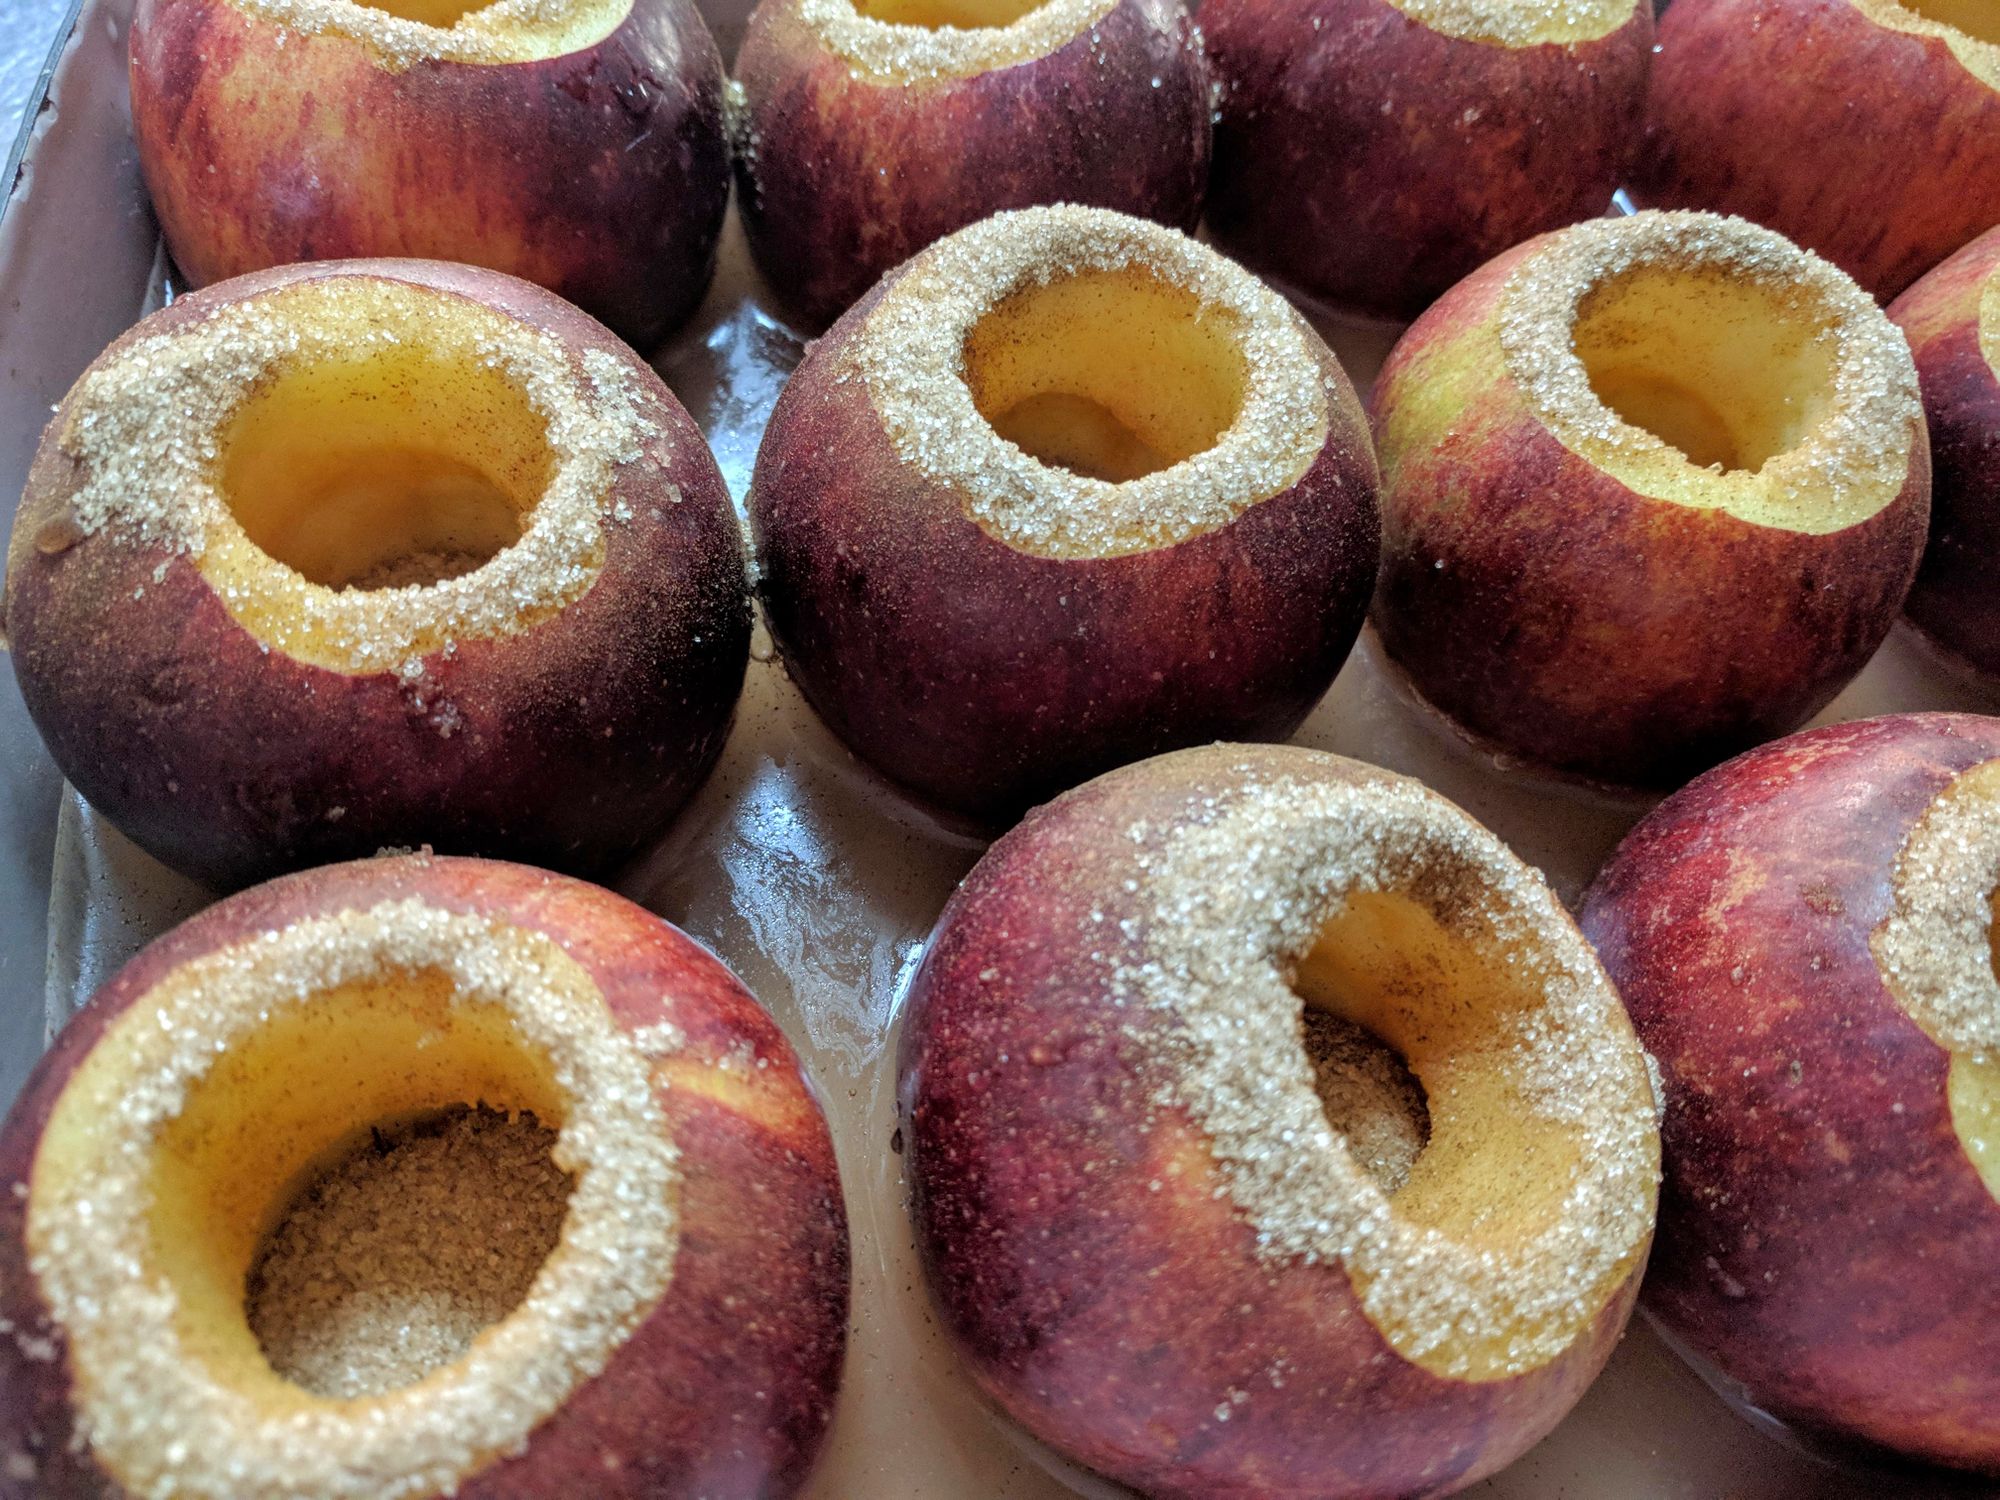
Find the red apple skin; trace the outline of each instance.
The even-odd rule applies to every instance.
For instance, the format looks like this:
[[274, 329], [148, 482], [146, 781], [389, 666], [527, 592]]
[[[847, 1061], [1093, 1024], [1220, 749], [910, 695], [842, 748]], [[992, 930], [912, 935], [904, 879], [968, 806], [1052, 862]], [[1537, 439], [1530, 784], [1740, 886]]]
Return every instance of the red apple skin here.
[[1846, 0], [1677, 0], [1660, 18], [1637, 195], [1650, 206], [1704, 208], [1754, 219], [1835, 262], [1884, 303], [2000, 219], [2000, 95], [1964, 67], [1942, 39], [1880, 27]]
[[1377, 565], [1376, 468], [1362, 417], [1331, 352], [1320, 351], [1329, 382], [1327, 440], [1307, 471], [1292, 487], [1209, 533], [1153, 551], [1106, 559], [1060, 560], [1020, 551], [982, 530], [956, 495], [897, 458], [862, 381], [836, 382], [843, 347], [896, 278], [894, 273], [812, 347], [780, 396], [761, 446], [749, 501], [762, 564], [765, 613], [792, 680], [827, 725], [864, 761], [931, 806], [979, 821], [1002, 820], [1101, 771], [1168, 749], [1220, 739], [1277, 740], [1289, 737], [1325, 693], [1357, 637]]
[[1628, 21], [1604, 37], [1571, 46], [1504, 47], [1454, 38], [1417, 24], [1384, 0], [1204, 0], [1200, 22], [1222, 91], [1207, 221], [1219, 244], [1246, 263], [1327, 305], [1353, 312], [1406, 321], [1491, 257], [1537, 234], [1601, 214], [1629, 173], [1636, 151], [1654, 24], [1650, 5], [1638, 0]]
[[[698, 430], [664, 385], [601, 326], [537, 287], [488, 271], [430, 261], [361, 261], [281, 267], [179, 299], [114, 342], [105, 359], [139, 338], [191, 327], [226, 303], [307, 279], [376, 275], [464, 296], [546, 329], [575, 353], [612, 352], [629, 365], [654, 434], [643, 461], [620, 466], [615, 491], [632, 516], [604, 523], [604, 569], [579, 599], [528, 630], [429, 653], [414, 687], [391, 672], [346, 674], [262, 649], [187, 556], [100, 532], [55, 555], [43, 555], [33, 539], [62, 513], [78, 480], [77, 462], [46, 438], [30, 472], [11, 547], [5, 618], [21, 693], [55, 761], [84, 797], [150, 854], [217, 889], [233, 889], [281, 871], [401, 846], [505, 856], [584, 873], [611, 869], [657, 834], [706, 778], [725, 741], [748, 662], [749, 601], [739, 535], [721, 476]], [[446, 702], [458, 716], [448, 736], [431, 717]], [[63, 430], [73, 392], [50, 425]]]
[[691, 0], [634, 0], [630, 14], [599, 44], [543, 61], [494, 65], [427, 62], [396, 72], [377, 65], [364, 45], [341, 37], [303, 35], [243, 13], [227, 0], [137, 0], [131, 31], [130, 70], [134, 133], [147, 186], [176, 263], [197, 287], [286, 262], [353, 257], [423, 257], [477, 264], [533, 280], [584, 308], [633, 344], [648, 349], [695, 310], [712, 276], [730, 182], [720, 53]]
[[1209, 73], [1187, 12], [1177, 0], [1120, 0], [1082, 34], [1040, 58], [967, 76], [897, 86], [863, 79], [799, 17], [795, 0], [763, 0], [754, 13], [734, 70], [744, 92], [743, 129], [750, 145], [736, 154], [739, 202], [753, 257], [789, 315], [806, 328], [823, 329], [893, 267], [947, 234], [1002, 210], [1065, 202], [1120, 210], [1191, 232], [1200, 216], [1210, 157]]
[[1926, 275], [1892, 305], [1889, 312], [1909, 337], [1919, 373], [1932, 445], [1934, 468], [1930, 538], [1923, 563], [1904, 610], [1931, 641], [1990, 684], [2000, 686], [2000, 485], [2000, 380], [1981, 348], [1980, 298], [2000, 266], [2000, 230], [1985, 234]]
[[1930, 483], [1929, 451], [1918, 423], [1909, 474], [1899, 497], [1867, 520], [1825, 535], [1790, 532], [1642, 496], [1567, 448], [1533, 416], [1511, 377], [1497, 366], [1440, 446], [1404, 451], [1386, 441], [1398, 401], [1441, 366], [1479, 356], [1473, 333], [1495, 317], [1509, 275], [1539, 244], [1533, 240], [1482, 268], [1429, 309], [1400, 340], [1379, 374], [1370, 405], [1383, 469], [1383, 561], [1372, 618], [1388, 656], [1426, 699], [1474, 737], [1550, 771], [1608, 785], [1668, 789], [1748, 747], [1795, 729], [1833, 699], [1871, 657], [1895, 621], [1922, 552]]
[[[943, 1325], [976, 1383], [1015, 1422], [1092, 1470], [1160, 1500], [1267, 1497], [1318, 1500], [1449, 1494], [1496, 1471], [1545, 1435], [1583, 1392], [1617, 1343], [1637, 1293], [1637, 1269], [1587, 1330], [1557, 1359], [1516, 1377], [1477, 1383], [1438, 1377], [1403, 1359], [1366, 1318], [1341, 1266], [1260, 1260], [1254, 1230], [1229, 1202], [1201, 1131], [1179, 1106], [1162, 1106], [1157, 1014], [1114, 1005], [1091, 951], [1140, 963], [1144, 947], [1119, 928], [1137, 910], [1123, 886], [1188, 815], [1189, 800], [1230, 791], [1250, 746], [1186, 749], [1102, 777], [1039, 809], [993, 846], [946, 905], [911, 990], [901, 1043], [900, 1096], [917, 1242]], [[1214, 1410], [1234, 1389], [1250, 1396], [1219, 1423]], [[1350, 762], [1341, 776], [1357, 780], [1382, 774]], [[1269, 751], [1272, 775], [1300, 768]]]
[[[674, 1064], [709, 1073], [749, 1048], [757, 1066], [730, 1075], [753, 1107], [734, 1109], [696, 1088], [659, 1086], [656, 1097], [681, 1156], [680, 1241], [668, 1290], [604, 1368], [532, 1433], [525, 1451], [470, 1473], [454, 1492], [458, 1500], [534, 1500], [576, 1494], [580, 1474], [597, 1500], [651, 1500], [664, 1494], [752, 1500], [795, 1494], [815, 1459], [831, 1414], [844, 1356], [849, 1277], [847, 1226], [831, 1138], [795, 1052], [754, 998], [712, 954], [670, 924], [606, 890], [542, 871], [490, 861], [404, 856], [320, 868], [270, 882], [209, 908], [146, 947], [61, 1031], [0, 1129], [0, 1184], [31, 1184], [40, 1138], [64, 1085], [111, 1024], [179, 964], [295, 922], [412, 897], [441, 910], [489, 916], [549, 935], [589, 974], [624, 1031], [671, 1021], [688, 1039]], [[39, 1468], [31, 1482], [0, 1472], [0, 1496], [10, 1500], [126, 1500], [127, 1492], [71, 1441], [70, 1378], [63, 1332], [51, 1320], [25, 1256], [26, 1199], [17, 1191], [0, 1191], [0, 1313], [16, 1336], [0, 1338], [0, 1454], [29, 1453]], [[55, 1355], [36, 1360], [22, 1345], [47, 1338]]]
[[1893, 864], [1914, 821], [1959, 772], [2000, 755], [2000, 720], [1971, 715], [1912, 713], [1821, 728], [1766, 746], [1714, 770], [1665, 802], [1627, 837], [1585, 898], [1580, 924], [1598, 949], [1665, 1081], [1664, 1188], [1645, 1301], [1661, 1322], [1775, 1416], [1816, 1434], [1861, 1441], [1916, 1459], [2000, 1472], [2000, 1351], [1990, 1337], [2000, 1306], [2000, 1208], [1972, 1165], [1953, 1127], [1944, 1088], [1950, 1055], [1915, 1025], [1884, 986], [1868, 941], [1890, 907]]

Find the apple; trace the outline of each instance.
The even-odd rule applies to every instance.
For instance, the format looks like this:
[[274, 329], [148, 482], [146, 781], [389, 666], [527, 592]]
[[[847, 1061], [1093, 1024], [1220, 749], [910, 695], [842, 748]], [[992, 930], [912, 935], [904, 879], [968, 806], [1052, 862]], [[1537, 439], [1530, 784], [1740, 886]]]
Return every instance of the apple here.
[[179, 299], [120, 338], [79, 379], [48, 426], [30, 472], [9, 551], [5, 620], [22, 695], [58, 766], [92, 804], [155, 857], [218, 888], [394, 845], [511, 856], [579, 871], [606, 870], [652, 839], [701, 783], [723, 746], [747, 664], [749, 619], [742, 546], [720, 473], [693, 423], [654, 373], [599, 325], [538, 287], [485, 270], [420, 261], [324, 262], [255, 274]]
[[1930, 540], [1905, 613], [1934, 645], [1989, 685], [2000, 685], [2000, 593], [1993, 585], [2000, 572], [2000, 380], [1991, 351], [2000, 338], [2000, 232], [1986, 233], [1917, 282], [1888, 311], [1910, 340], [1922, 388], [1934, 463]]
[[1833, 261], [1884, 302], [2000, 219], [2000, 14], [1982, 0], [1678, 0], [1660, 18], [1636, 196], [1651, 204], [1732, 212], [1769, 226]]
[[1303, 720], [1331, 682], [1356, 637], [1376, 568], [1375, 465], [1360, 407], [1333, 355], [1287, 303], [1230, 262], [1174, 230], [1104, 210], [1064, 207], [1002, 213], [949, 237], [893, 273], [814, 345], [780, 396], [761, 446], [749, 498], [771, 631], [790, 675], [825, 722], [865, 762], [931, 806], [974, 820], [998, 820], [1124, 760], [1221, 737], [1283, 739]]
[[638, 347], [649, 348], [692, 313], [708, 287], [728, 198], [729, 162], [720, 53], [691, 0], [352, 0], [137, 0], [129, 40], [133, 128], [147, 185], [176, 265], [198, 286], [289, 262], [350, 257], [423, 257], [472, 263], [533, 280], [581, 306]]
[[1895, 621], [1923, 550], [1930, 489], [1929, 451], [1914, 366], [1900, 332], [1847, 276], [1767, 229], [1707, 214], [1648, 212], [1575, 226], [1518, 246], [1455, 287], [1405, 333], [1379, 375], [1371, 408], [1383, 477], [1384, 562], [1372, 616], [1387, 656], [1419, 694], [1469, 736], [1521, 762], [1588, 781], [1668, 790], [1733, 753], [1798, 727], [1858, 673]]
[[1581, 919], [1663, 1075], [1665, 1182], [1646, 1304], [1667, 1330], [1762, 1409], [1812, 1436], [1922, 1461], [2000, 1474], [2000, 1354], [1989, 1335], [2000, 1301], [2000, 989], [1994, 971], [1995, 887], [2000, 884], [2000, 719], [1928, 712], [1852, 722], [1793, 736], [1729, 761], [1667, 800], [1628, 836], [1587, 895]]
[[1297, 291], [1338, 310], [1406, 321], [1491, 257], [1537, 234], [1604, 213], [1636, 158], [1654, 23], [1648, 0], [1590, 0], [1560, 5], [1481, 0], [1204, 0], [1200, 22], [1220, 88], [1208, 222], [1221, 247]]
[[901, 1040], [900, 1102], [918, 1246], [940, 1319], [973, 1379], [1007, 1415], [1075, 1462], [1150, 1497], [1254, 1495], [1313, 1500], [1452, 1493], [1496, 1471], [1548, 1432], [1592, 1380], [1621, 1335], [1648, 1251], [1658, 1171], [1655, 1107], [1644, 1058], [1608, 980], [1548, 885], [1463, 812], [1414, 781], [1318, 751], [1216, 744], [1114, 770], [1038, 809], [992, 847], [945, 907], [911, 987]]
[[1200, 42], [1181, 0], [789, 0], [760, 0], [735, 64], [739, 200], [754, 259], [791, 316], [807, 327], [823, 329], [889, 270], [935, 241], [996, 211], [1067, 201], [1119, 210], [1191, 231], [1200, 215], [1210, 153], [1210, 81]]
[[[252, 1494], [343, 1500], [532, 1500], [587, 1491], [603, 1500], [682, 1494], [743, 1499], [796, 1494], [821, 1442], [841, 1373], [849, 1248], [833, 1149], [819, 1105], [783, 1035], [721, 962], [672, 926], [606, 891], [541, 871], [486, 861], [404, 856], [320, 868], [254, 888], [207, 910], [148, 946], [62, 1031], [0, 1130], [0, 1490], [54, 1500], [169, 1494], [208, 1500]], [[320, 1281], [289, 1289], [319, 1364], [365, 1375], [360, 1390], [330, 1395], [280, 1371], [247, 1310], [278, 1256], [313, 1256]], [[496, 1267], [527, 1259], [533, 1280], [484, 1329], [462, 1328], [451, 1358], [424, 1358]], [[471, 1109], [488, 1121], [481, 1135], [457, 1140], [456, 1182], [410, 1158], [411, 1122]], [[552, 1183], [558, 1185], [556, 1243], [521, 1243]], [[492, 1142], [540, 1132], [539, 1163], [493, 1153]], [[456, 1279], [427, 1289], [428, 1265], [450, 1266]]]

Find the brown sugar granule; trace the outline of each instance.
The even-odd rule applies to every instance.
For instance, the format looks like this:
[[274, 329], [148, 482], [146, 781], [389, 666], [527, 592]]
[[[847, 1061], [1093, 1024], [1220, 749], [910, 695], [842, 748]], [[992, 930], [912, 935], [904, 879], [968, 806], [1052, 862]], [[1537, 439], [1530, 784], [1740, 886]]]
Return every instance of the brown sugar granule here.
[[1391, 1197], [1404, 1186], [1429, 1137], [1429, 1115], [1424, 1090], [1400, 1057], [1367, 1030], [1327, 1010], [1307, 1005], [1302, 1016], [1303, 1041], [1314, 1072], [1314, 1087], [1332, 1129], [1342, 1137], [1355, 1160]]
[[427, 585], [473, 572], [488, 559], [478, 551], [462, 549], [432, 549], [409, 552], [375, 563], [341, 583], [342, 588], [370, 590]]
[[248, 1280], [248, 1321], [275, 1370], [315, 1394], [337, 1399], [378, 1395], [409, 1385], [465, 1354], [477, 1336], [517, 1307], [559, 1240], [571, 1183], [551, 1157], [557, 1135], [532, 1116], [461, 1106], [390, 1133], [381, 1132], [310, 1185], [280, 1222]]

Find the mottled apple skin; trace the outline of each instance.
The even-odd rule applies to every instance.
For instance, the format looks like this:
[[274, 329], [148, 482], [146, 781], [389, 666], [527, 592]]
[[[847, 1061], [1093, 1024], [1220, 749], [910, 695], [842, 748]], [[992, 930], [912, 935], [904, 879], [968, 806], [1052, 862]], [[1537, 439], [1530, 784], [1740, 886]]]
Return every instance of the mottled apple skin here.
[[721, 56], [691, 0], [634, 0], [630, 14], [599, 44], [543, 61], [493, 65], [427, 62], [392, 72], [355, 40], [288, 32], [223, 0], [138, 0], [132, 21], [130, 67], [134, 134], [151, 199], [177, 265], [197, 286], [288, 262], [349, 257], [423, 257], [477, 264], [531, 279], [584, 308], [633, 344], [648, 349], [693, 312], [711, 279], [730, 184]]
[[[601, 1371], [531, 1434], [525, 1451], [472, 1472], [455, 1490], [456, 1500], [534, 1500], [576, 1494], [579, 1475], [597, 1500], [651, 1500], [665, 1494], [755, 1500], [794, 1494], [813, 1463], [829, 1421], [843, 1363], [850, 1269], [847, 1228], [831, 1137], [796, 1055], [759, 1003], [711, 953], [671, 925], [606, 890], [534, 869], [488, 861], [411, 856], [352, 862], [279, 879], [213, 906], [146, 947], [63, 1029], [0, 1129], [0, 1184], [31, 1184], [41, 1134], [70, 1075], [115, 1020], [178, 965], [295, 922], [412, 898], [438, 909], [496, 918], [550, 936], [589, 974], [621, 1030], [671, 1023], [688, 1039], [672, 1065], [710, 1074], [734, 1061], [728, 1105], [698, 1088], [659, 1085], [655, 1096], [679, 1152], [681, 1229], [672, 1279], [662, 1298]], [[0, 1191], [0, 1312], [17, 1336], [0, 1338], [0, 1453], [29, 1452], [40, 1468], [32, 1482], [0, 1472], [0, 1496], [10, 1500], [123, 1500], [127, 1493], [85, 1452], [71, 1448], [70, 1378], [63, 1332], [51, 1320], [25, 1255], [26, 1202], [18, 1191]], [[54, 1358], [29, 1358], [21, 1340], [49, 1339]]]
[[[1484, 267], [1437, 302], [1401, 339], [1380, 372], [1370, 405], [1383, 473], [1383, 562], [1372, 617], [1386, 652], [1424, 698], [1477, 738], [1546, 769], [1600, 783], [1668, 789], [1741, 750], [1799, 727], [1861, 670], [1894, 623], [1922, 555], [1931, 470], [1922, 422], [1915, 423], [1910, 472], [1899, 496], [1870, 518], [1829, 534], [1795, 533], [1643, 496], [1564, 446], [1535, 415], [1503, 364], [1496, 326], [1507, 278], [1542, 242], [1534, 240]], [[1445, 427], [1415, 431], [1398, 426], [1397, 405], [1427, 381], [1463, 381], [1467, 399]]]
[[642, 460], [618, 466], [614, 491], [630, 518], [604, 521], [604, 567], [579, 599], [523, 631], [424, 655], [420, 677], [337, 672], [261, 647], [186, 555], [102, 531], [50, 556], [34, 540], [66, 507], [81, 474], [58, 442], [73, 394], [57, 412], [30, 471], [11, 546], [5, 618], [21, 693], [55, 761], [86, 799], [150, 854], [220, 890], [291, 869], [401, 846], [502, 856], [583, 873], [608, 870], [646, 844], [701, 785], [725, 741], [748, 662], [748, 588], [739, 536], [721, 476], [697, 428], [664, 385], [601, 326], [534, 285], [474, 268], [416, 261], [317, 263], [255, 274], [178, 300], [116, 341], [104, 359], [137, 339], [193, 327], [223, 304], [282, 286], [330, 276], [382, 276], [467, 297], [525, 320], [562, 340], [575, 358], [599, 349], [628, 363], [651, 436]]
[[1255, 268], [1330, 306], [1405, 321], [1489, 258], [1539, 233], [1602, 214], [1627, 176], [1636, 152], [1654, 22], [1650, 6], [1637, 0], [1627, 21], [1604, 37], [1570, 46], [1507, 47], [1457, 39], [1420, 25], [1384, 0], [1204, 0], [1200, 23], [1222, 91], [1207, 221], [1219, 244]]
[[1318, 346], [1328, 388], [1329, 429], [1323, 447], [1298, 482], [1216, 530], [1164, 548], [1115, 558], [1069, 560], [1030, 555], [989, 534], [969, 516], [963, 497], [897, 457], [863, 380], [837, 381], [844, 346], [896, 278], [892, 276], [812, 347], [779, 398], [761, 446], [749, 501], [762, 564], [765, 614], [791, 677], [822, 719], [861, 759], [932, 806], [977, 820], [999, 820], [1113, 766], [1173, 748], [1219, 739], [1280, 740], [1294, 731], [1329, 687], [1358, 634], [1377, 566], [1376, 469], [1360, 407], [1331, 353]]
[[1771, 227], [1831, 260], [1884, 302], [2000, 219], [2000, 95], [1964, 67], [1942, 39], [1880, 27], [1845, 0], [1677, 0], [1660, 18], [1637, 195], [1651, 206], [1700, 208], [1736, 214]]
[[1945, 1093], [1949, 1055], [1907, 1016], [1884, 985], [1868, 941], [1889, 910], [1894, 863], [1913, 823], [1956, 774], [2000, 755], [2000, 720], [1973, 715], [1911, 714], [1848, 723], [1793, 736], [1722, 765], [1668, 800], [1629, 835], [1588, 892], [1581, 917], [1666, 1085], [1660, 1227], [1644, 1295], [1652, 1313], [1778, 1418], [1824, 1436], [1857, 1439], [1920, 1460], [2000, 1471], [2000, 1211], [1955, 1134]]
[[1989, 232], [1930, 272], [1893, 304], [1889, 312], [1909, 337], [1922, 387], [1934, 462], [1930, 537], [1923, 563], [1905, 607], [1906, 616], [1933, 642], [1993, 686], [2000, 687], [2000, 379], [1983, 351], [1980, 330], [1981, 295], [2000, 267], [2000, 231]]
[[863, 78], [800, 17], [798, 0], [764, 0], [753, 14], [734, 72], [744, 91], [737, 171], [741, 212], [754, 258], [789, 315], [805, 327], [823, 328], [864, 294], [883, 273], [955, 230], [1002, 210], [1066, 202], [1120, 210], [1191, 232], [1200, 216], [1210, 157], [1209, 73], [1180, 0], [1120, 0], [1082, 34], [1040, 58], [964, 77], [895, 84]]
[[[1088, 1468], [1161, 1500], [1334, 1500], [1447, 1494], [1497, 1470], [1546, 1434], [1577, 1399], [1613, 1349], [1635, 1299], [1637, 1271], [1567, 1352], [1517, 1377], [1477, 1383], [1438, 1377], [1407, 1361], [1372, 1326], [1339, 1264], [1260, 1260], [1253, 1227], [1232, 1205], [1202, 1132], [1180, 1107], [1160, 1105], [1167, 1019], [1113, 1003], [1107, 966], [1144, 960], [1144, 941], [1120, 927], [1145, 915], [1127, 886], [1207, 797], [1235, 789], [1243, 762], [1266, 760], [1269, 774], [1301, 774], [1296, 760], [1250, 746], [1198, 747], [1118, 770], [1041, 807], [991, 848], [945, 907], [911, 989], [901, 1045], [900, 1094], [917, 1242], [943, 1325], [977, 1384], [1016, 1422]], [[1353, 763], [1314, 775], [1362, 781], [1382, 774]]]

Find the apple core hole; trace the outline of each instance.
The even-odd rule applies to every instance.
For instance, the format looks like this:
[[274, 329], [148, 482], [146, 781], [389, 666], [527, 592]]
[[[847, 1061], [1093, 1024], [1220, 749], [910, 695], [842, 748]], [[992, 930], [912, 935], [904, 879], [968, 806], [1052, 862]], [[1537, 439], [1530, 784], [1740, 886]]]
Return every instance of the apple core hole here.
[[516, 1309], [560, 1237], [571, 1182], [551, 1157], [557, 1136], [530, 1112], [511, 1114], [485, 1106], [458, 1105], [399, 1124], [371, 1127], [368, 1136], [311, 1178], [281, 1213], [247, 1278], [245, 1317], [276, 1373], [313, 1394], [335, 1399], [387, 1394], [463, 1357], [479, 1334]]
[[250, 1400], [367, 1399], [404, 1388], [461, 1358], [481, 1332], [511, 1315], [560, 1243], [573, 1185], [554, 1152], [566, 1102], [547, 1058], [497, 1005], [462, 996], [444, 973], [421, 969], [326, 989], [270, 1014], [218, 1055], [156, 1139], [148, 1169], [151, 1205], [148, 1259], [173, 1292], [179, 1336], [217, 1382]]
[[220, 491], [250, 541], [273, 560], [330, 589], [372, 589], [431, 584], [472, 571], [519, 540], [554, 468], [545, 420], [501, 371], [468, 359], [444, 357], [409, 339], [349, 355], [281, 369], [251, 394], [230, 418], [221, 436]]
[[1712, 269], [1683, 266], [1640, 266], [1600, 283], [1579, 304], [1572, 343], [1598, 399], [1622, 420], [1657, 437], [1698, 468], [1755, 473], [1773, 458], [1796, 447], [1820, 420], [1833, 398], [1827, 321], [1807, 302], [1789, 299], [1778, 290]]
[[995, 433], [1044, 465], [1119, 484], [1155, 473], [1211, 448], [1236, 419], [1243, 403], [1248, 371], [1231, 318], [1144, 269], [1078, 272], [1012, 293], [982, 315], [965, 340], [962, 368], [975, 405]]
[[1302, 1016], [1303, 1041], [1314, 1072], [1315, 1089], [1331, 1128], [1342, 1137], [1358, 1164], [1392, 1197], [1405, 1185], [1430, 1136], [1430, 1119], [1426, 1092], [1400, 1053], [1372, 1031], [1322, 1006], [1307, 1005]]
[[1902, 8], [1922, 18], [1947, 26], [1981, 42], [2000, 45], [2000, 13], [1996, 13], [1990, 0], [1898, 0]]
[[375, 10], [397, 18], [447, 30], [463, 17], [491, 5], [495, 0], [357, 0], [365, 8]]
[[1038, 9], [1046, 0], [853, 0], [856, 11], [865, 17], [888, 24], [910, 25], [932, 30], [951, 28], [966, 30], [993, 29], [1007, 26]]

